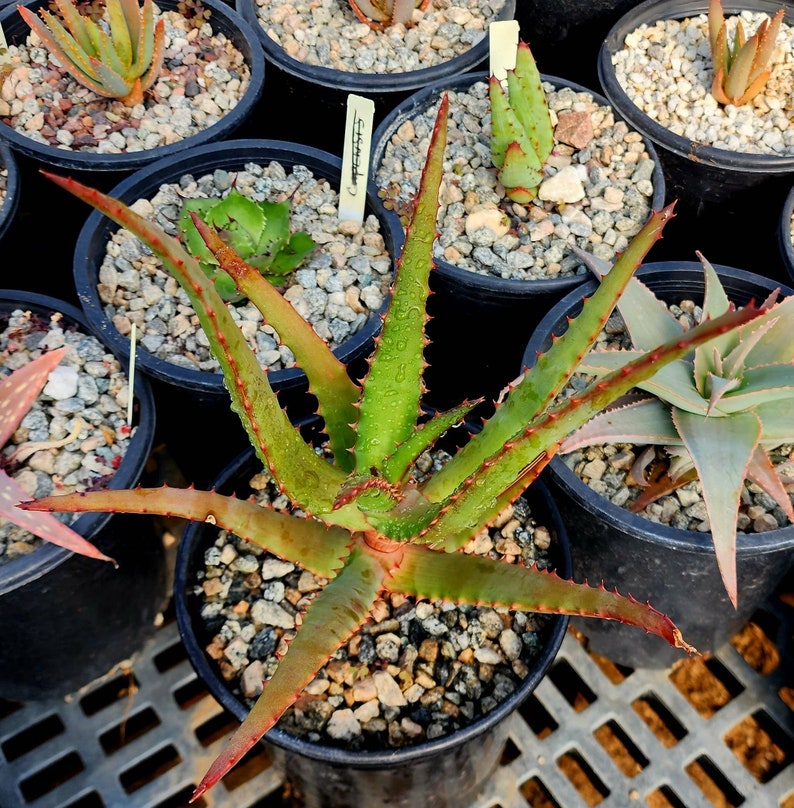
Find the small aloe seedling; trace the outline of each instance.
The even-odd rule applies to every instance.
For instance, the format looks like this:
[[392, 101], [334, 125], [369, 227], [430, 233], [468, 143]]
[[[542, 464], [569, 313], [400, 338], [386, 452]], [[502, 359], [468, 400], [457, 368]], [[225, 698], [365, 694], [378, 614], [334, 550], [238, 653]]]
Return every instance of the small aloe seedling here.
[[761, 311], [750, 306], [703, 324], [648, 353], [557, 406], [553, 402], [601, 330], [627, 281], [672, 215], [672, 205], [652, 215], [565, 334], [529, 370], [479, 432], [439, 470], [419, 483], [411, 472], [418, 457], [472, 409], [469, 402], [425, 421], [420, 418], [426, 310], [449, 102], [445, 95], [440, 105], [419, 190], [382, 326], [367, 374], [360, 387], [350, 379], [345, 367], [281, 295], [195, 215], [194, 221], [221, 264], [292, 349], [318, 401], [334, 462], [321, 458], [290, 423], [264, 373], [212, 283], [177, 241], [118, 201], [67, 178], [46, 175], [133, 232], [160, 257], [190, 297], [224, 373], [227, 389], [261, 461], [303, 516], [299, 518], [212, 492], [166, 488], [105, 491], [46, 498], [23, 506], [35, 510], [116, 511], [172, 515], [216, 524], [329, 580], [302, 616], [301, 625], [254, 708], [196, 788], [194, 800], [227, 773], [298, 698], [329, 658], [363, 624], [380, 595], [397, 592], [418, 598], [614, 619], [643, 628], [693, 653], [669, 618], [630, 596], [566, 580], [535, 566], [523, 567], [460, 552], [473, 536], [493, 521], [538, 475], [566, 435], [666, 363], [685, 357], [694, 347], [758, 316]]
[[[15, 370], [0, 382], [0, 447], [4, 446], [16, 430], [44, 387], [50, 374], [69, 351], [69, 346], [44, 353]], [[0, 517], [46, 541], [53, 543], [79, 554], [106, 561], [113, 561], [100, 552], [97, 548], [51, 514], [33, 514], [15, 507], [18, 502], [29, 499], [29, 494], [0, 466]]]
[[358, 18], [374, 30], [384, 30], [388, 27], [397, 24], [401, 24], [407, 26], [411, 24], [413, 13], [416, 8], [423, 12], [429, 4], [430, 0], [349, 0], [350, 7]]
[[18, 5], [17, 9], [24, 20], [40, 38], [48, 50], [77, 81], [100, 96], [120, 99], [126, 106], [134, 106], [143, 102], [143, 92], [153, 84], [161, 69], [164, 51], [164, 20], [155, 20], [153, 0], [144, 0], [143, 6], [139, 7], [137, 0], [106, 0], [107, 27], [88, 16], [81, 15], [72, 0], [55, 0], [61, 18], [42, 7], [40, 11], [41, 20], [28, 8]]
[[218, 260], [202, 238], [193, 221], [194, 214], [217, 232], [221, 239], [235, 251], [238, 256], [257, 269], [276, 286], [283, 284], [291, 273], [317, 245], [310, 235], [304, 232], [290, 233], [289, 219], [290, 215], [289, 201], [273, 202], [265, 200], [258, 202], [242, 194], [234, 188], [222, 199], [184, 199], [177, 228], [188, 251], [196, 258], [207, 275], [214, 280], [217, 290], [224, 300], [237, 302], [246, 298], [238, 290], [233, 280], [220, 266]]
[[763, 20], [754, 34], [747, 39], [741, 20], [737, 19], [735, 35], [732, 43], [728, 41], [727, 30], [721, 0], [710, 0], [708, 12], [708, 28], [714, 74], [711, 93], [720, 104], [744, 105], [762, 91], [771, 73], [769, 65], [784, 15], [784, 8], [777, 11], [773, 18]]
[[[735, 552], [737, 517], [745, 478], [754, 481], [775, 500], [789, 519], [794, 521], [791, 499], [766, 449], [794, 441], [794, 341], [790, 338], [794, 324], [794, 296], [776, 303], [777, 291], [764, 304], [767, 314], [672, 362], [636, 387], [645, 392], [599, 414], [563, 442], [561, 453], [600, 443], [629, 443], [665, 446], [670, 458], [667, 481], [657, 488], [657, 497], [695, 477], [699, 480], [709, 519], [716, 556], [727, 593], [735, 606], [737, 599]], [[631, 339], [633, 351], [592, 351], [579, 367], [584, 373], [608, 374], [662, 340], [684, 335], [685, 329], [645, 284], [634, 277], [617, 306]], [[706, 276], [702, 321], [734, 310], [713, 267], [699, 255]], [[589, 255], [586, 261], [602, 280], [609, 266]], [[643, 497], [644, 505], [654, 497]]]
[[543, 178], [543, 167], [554, 146], [553, 128], [546, 97], [536, 63], [527, 43], [519, 42], [514, 69], [507, 71], [505, 88], [500, 80], [493, 75], [489, 77], [489, 94], [491, 110], [491, 158], [509, 198], [520, 204], [529, 203], [537, 194], [537, 190]]

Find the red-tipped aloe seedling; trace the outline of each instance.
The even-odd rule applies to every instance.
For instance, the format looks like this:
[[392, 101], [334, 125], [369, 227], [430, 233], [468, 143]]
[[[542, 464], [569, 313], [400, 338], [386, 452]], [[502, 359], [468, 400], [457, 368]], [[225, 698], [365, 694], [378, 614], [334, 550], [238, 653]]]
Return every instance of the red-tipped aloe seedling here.
[[213, 492], [166, 488], [98, 492], [43, 499], [25, 506], [41, 510], [117, 511], [173, 515], [218, 525], [329, 580], [303, 615], [301, 626], [253, 709], [196, 788], [194, 800], [224, 776], [291, 706], [331, 656], [363, 624], [378, 597], [388, 592], [465, 604], [488, 604], [529, 611], [585, 615], [631, 623], [693, 653], [669, 617], [630, 596], [562, 579], [552, 573], [458, 552], [536, 478], [565, 436], [662, 365], [685, 356], [696, 346], [754, 318], [760, 311], [750, 306], [703, 324], [644, 355], [558, 406], [551, 406], [609, 316], [625, 284], [672, 215], [672, 206], [653, 215], [567, 330], [524, 376], [478, 433], [438, 471], [419, 484], [410, 472], [416, 459], [471, 409], [469, 402], [422, 423], [420, 416], [427, 299], [449, 103], [445, 95], [439, 108], [420, 187], [383, 323], [367, 374], [359, 388], [324, 343], [259, 272], [238, 258], [196, 215], [194, 220], [221, 264], [292, 349], [319, 402], [334, 462], [322, 459], [289, 422], [258, 363], [211, 282], [180, 244], [118, 201], [69, 179], [47, 176], [139, 236], [158, 255], [187, 291], [222, 367], [232, 401], [259, 456], [285, 494], [306, 516], [297, 518]]
[[741, 19], [737, 19], [733, 42], [728, 41], [727, 28], [721, 0], [710, 0], [708, 12], [709, 37], [714, 74], [711, 93], [720, 104], [744, 105], [750, 101], [763, 90], [771, 74], [769, 66], [784, 16], [784, 9], [778, 10], [772, 18], [763, 20], [754, 34], [747, 38]]
[[24, 20], [41, 39], [48, 50], [77, 81], [100, 96], [118, 98], [127, 106], [134, 106], [143, 102], [143, 92], [153, 84], [161, 69], [164, 52], [164, 20], [155, 20], [154, 0], [145, 0], [141, 8], [136, 0], [106, 0], [107, 27], [79, 13], [72, 0], [55, 0], [61, 18], [44, 8], [40, 9], [41, 20], [28, 8], [18, 5], [17, 9]]

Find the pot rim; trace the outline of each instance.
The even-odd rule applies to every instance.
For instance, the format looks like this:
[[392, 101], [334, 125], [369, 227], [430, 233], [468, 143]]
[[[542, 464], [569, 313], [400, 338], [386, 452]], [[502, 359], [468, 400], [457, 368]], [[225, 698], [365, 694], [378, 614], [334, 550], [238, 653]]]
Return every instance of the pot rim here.
[[[562, 644], [569, 620], [566, 615], [548, 615], [549, 622], [545, 629], [543, 647], [531, 671], [514, 692], [490, 711], [465, 727], [442, 737], [410, 746], [378, 751], [353, 751], [322, 743], [316, 743], [294, 735], [276, 726], [263, 736], [264, 740], [278, 747], [307, 757], [357, 769], [393, 768], [442, 754], [452, 747], [477, 737], [505, 719], [527, 698], [546, 674]], [[203, 523], [190, 522], [187, 526], [178, 547], [175, 569], [174, 604], [179, 631], [190, 662], [199, 677], [222, 706], [241, 722], [249, 712], [249, 708], [233, 696], [227, 684], [211, 664], [198, 640], [194, 626], [199, 619], [191, 606], [187, 583], [190, 579], [192, 557], [206, 542], [202, 537], [208, 529]], [[556, 532], [559, 556], [558, 574], [569, 579], [572, 574], [567, 535], [551, 495], [543, 482], [537, 480], [528, 490], [537, 492], [543, 510], [547, 510]], [[220, 473], [212, 487], [222, 491], [230, 486], [232, 476], [259, 463], [251, 448], [243, 452]]]
[[778, 235], [779, 245], [783, 262], [791, 280], [794, 284], [794, 244], [791, 233], [791, 220], [794, 215], [794, 186], [792, 186], [785, 199], [780, 218], [778, 228]]
[[[684, 552], [713, 555], [714, 549], [711, 534], [685, 530], [654, 522], [620, 507], [593, 490], [570, 469], [559, 455], [555, 455], [544, 470], [551, 480], [583, 505], [594, 517], [611, 525], [631, 532], [637, 540], [664, 544]], [[534, 362], [535, 353], [548, 343], [548, 336], [572, 309], [580, 308], [583, 298], [590, 296], [598, 286], [597, 280], [593, 279], [563, 298], [552, 307], [536, 328], [525, 350], [522, 367]], [[794, 523], [770, 531], [754, 533], [737, 532], [736, 552], [738, 556], [762, 554], [776, 552], [794, 542]], [[644, 264], [635, 272], [638, 279], [666, 281], [683, 277], [687, 285], [703, 286], [703, 270], [699, 261], [660, 261]], [[711, 264], [722, 279], [730, 277], [745, 285], [760, 286], [765, 295], [779, 287], [784, 297], [794, 295], [793, 289], [768, 278], [737, 268], [720, 264]]]
[[[449, 282], [480, 294], [529, 299], [538, 294], [554, 294], [558, 296], [580, 285], [588, 276], [583, 274], [552, 278], [526, 279], [501, 278], [458, 267], [439, 258], [434, 258], [434, 273]], [[391, 138], [402, 124], [436, 102], [444, 91], [464, 91], [478, 82], [488, 81], [489, 72], [472, 72], [433, 82], [410, 96], [395, 107], [384, 118], [373, 132], [369, 173], [375, 177]], [[650, 206], [654, 211], [663, 207], [665, 199], [665, 180], [660, 159], [650, 138], [639, 132], [642, 136], [646, 149], [654, 163], [653, 179], [654, 191]], [[553, 84], [557, 89], [568, 88], [574, 91], [589, 93], [598, 104], [618, 110], [608, 98], [589, 88], [568, 79], [542, 73], [541, 80]], [[398, 226], [402, 229], [398, 216], [392, 211], [386, 211], [391, 218], [397, 220]]]
[[7, 173], [6, 182], [6, 191], [0, 209], [0, 239], [9, 228], [19, 207], [20, 195], [20, 174], [18, 165], [13, 152], [6, 142], [0, 141], [0, 169], [5, 169]]
[[[205, 174], [220, 168], [231, 171], [241, 170], [246, 163], [277, 161], [290, 167], [300, 164], [306, 165], [314, 173], [326, 171], [330, 179], [338, 182], [341, 177], [341, 159], [328, 152], [293, 142], [263, 139], [238, 139], [195, 146], [141, 168], [127, 177], [109, 191], [108, 195], [128, 203], [154, 195], [161, 184], [175, 182], [184, 174]], [[106, 315], [97, 290], [98, 274], [108, 239], [119, 227], [98, 210], [93, 210], [80, 230], [73, 255], [73, 274], [81, 306], [86, 316], [120, 355], [128, 359], [130, 351], [129, 340], [120, 333]], [[144, 372], [161, 381], [220, 398], [228, 397], [222, 373], [185, 368], [157, 357], [145, 350], [137, 352], [138, 365]], [[361, 328], [333, 351], [345, 365], [363, 354], [380, 329], [382, 316], [388, 304], [388, 295], [380, 309], [372, 314]], [[392, 258], [392, 274], [405, 236], [380, 206], [375, 185], [370, 180], [368, 184], [366, 212], [377, 216], [387, 250]], [[268, 378], [275, 390], [286, 390], [304, 385], [307, 377], [299, 367], [271, 371]]]
[[[57, 148], [31, 139], [5, 124], [0, 124], [0, 139], [22, 154], [42, 162], [49, 168], [73, 169], [94, 172], [133, 171], [157, 160], [172, 158], [186, 148], [227, 138], [251, 115], [263, 91], [265, 76], [265, 60], [255, 32], [244, 18], [223, 0], [201, 0], [213, 12], [210, 21], [214, 32], [225, 33], [245, 58], [251, 73], [248, 88], [237, 104], [215, 123], [203, 130], [173, 143], [139, 151], [104, 154]], [[0, 9], [0, 24], [10, 45], [25, 40], [30, 30], [17, 11], [17, 2], [10, 2]], [[178, 0], [156, 0], [161, 11], [177, 11]], [[48, 0], [18, 0], [22, 5], [36, 9], [44, 5]]]
[[[645, 0], [626, 12], [611, 28], [602, 44], [598, 54], [597, 71], [603, 91], [620, 115], [638, 131], [662, 148], [679, 156], [715, 169], [754, 174], [782, 174], [794, 172], [794, 155], [752, 154], [727, 150], [691, 141], [672, 132], [645, 114], [629, 97], [618, 82], [612, 62], [612, 54], [621, 49], [626, 36], [642, 24], [651, 24], [659, 20], [699, 15], [707, 12], [709, 0]], [[774, 0], [727, 0], [723, 4], [726, 15], [736, 14], [743, 10], [762, 11], [772, 14], [785, 5], [785, 23], [794, 27], [794, 6]]]
[[[439, 64], [399, 73], [364, 73], [340, 70], [319, 65], [309, 65], [288, 55], [282, 47], [269, 36], [259, 22], [255, 0], [235, 0], [235, 8], [247, 21], [256, 32], [267, 60], [288, 74], [330, 89], [367, 95], [412, 91], [440, 78], [453, 76], [475, 68], [487, 58], [489, 46], [487, 32], [465, 52]], [[510, 20], [514, 18], [517, 0], [505, 0], [494, 21]]]
[[[148, 381], [140, 374], [136, 374], [134, 381], [134, 392], [139, 403], [137, 428], [128, 448], [107, 487], [111, 489], [129, 488], [138, 481], [146, 465], [154, 440], [156, 417], [154, 397]], [[46, 542], [30, 553], [0, 566], [0, 595], [40, 578], [73, 556], [73, 552], [50, 542]], [[38, 314], [54, 311], [60, 312], [69, 320], [78, 325], [84, 333], [98, 339], [101, 344], [120, 359], [123, 369], [126, 365], [101, 336], [92, 328], [82, 312], [67, 302], [47, 295], [17, 290], [0, 290], [0, 306], [4, 311], [21, 306], [32, 309]], [[90, 542], [114, 515], [108, 512], [83, 513], [71, 524], [72, 528]]]

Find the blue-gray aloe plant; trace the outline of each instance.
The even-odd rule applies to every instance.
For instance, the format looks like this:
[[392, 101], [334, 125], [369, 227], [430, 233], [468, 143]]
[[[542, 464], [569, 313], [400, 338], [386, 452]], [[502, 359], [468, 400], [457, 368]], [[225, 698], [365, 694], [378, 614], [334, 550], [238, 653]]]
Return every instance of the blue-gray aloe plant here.
[[213, 492], [166, 488], [99, 492], [40, 500], [25, 507], [43, 510], [96, 510], [167, 514], [215, 523], [329, 580], [304, 615], [301, 626], [255, 706], [196, 789], [193, 800], [224, 776], [281, 716], [331, 656], [366, 620], [375, 601], [384, 591], [471, 604], [494, 604], [522, 610], [596, 616], [636, 625], [692, 652], [670, 619], [630, 596], [565, 580], [533, 567], [523, 567], [457, 552], [531, 483], [568, 433], [665, 364], [687, 355], [693, 347], [757, 316], [760, 310], [748, 307], [702, 325], [643, 356], [559, 406], [551, 406], [609, 316], [626, 283], [673, 213], [670, 206], [652, 216], [571, 326], [515, 387], [481, 431], [440, 470], [419, 485], [410, 473], [416, 458], [471, 409], [468, 403], [420, 424], [427, 298], [448, 112], [446, 96], [440, 105], [419, 192], [384, 320], [367, 375], [360, 388], [350, 379], [344, 366], [261, 274], [241, 260], [196, 216], [194, 220], [221, 264], [292, 349], [319, 401], [334, 462], [321, 459], [289, 422], [258, 363], [210, 280], [178, 242], [119, 202], [72, 180], [47, 175], [139, 236], [158, 254], [188, 293], [220, 363], [235, 411], [240, 415], [258, 455], [286, 494], [309, 518], [296, 518]]
[[[766, 314], [670, 363], [636, 386], [648, 394], [633, 398], [629, 403], [603, 411], [565, 440], [560, 451], [564, 453], [590, 445], [606, 443], [632, 443], [665, 446], [670, 455], [669, 478], [686, 482], [694, 475], [699, 480], [710, 523], [717, 560], [728, 595], [735, 605], [738, 599], [735, 557], [737, 518], [744, 480], [753, 480], [777, 502], [790, 521], [794, 521], [791, 499], [766, 450], [794, 440], [794, 296], [776, 303], [777, 291], [764, 304]], [[632, 278], [617, 305], [626, 326], [634, 351], [592, 351], [579, 366], [583, 372], [599, 375], [609, 373], [664, 340], [685, 334], [685, 328], [638, 278]], [[704, 321], [734, 309], [713, 267], [698, 253], [705, 272]], [[611, 272], [607, 264], [587, 255], [587, 262], [598, 277]]]

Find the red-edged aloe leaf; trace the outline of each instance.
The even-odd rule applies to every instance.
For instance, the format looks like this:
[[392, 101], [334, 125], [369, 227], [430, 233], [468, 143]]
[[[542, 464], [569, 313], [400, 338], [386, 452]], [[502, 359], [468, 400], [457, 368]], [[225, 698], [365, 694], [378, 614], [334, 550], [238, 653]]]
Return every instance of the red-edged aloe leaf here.
[[560, 453], [568, 453], [584, 447], [603, 443], [668, 444], [681, 444], [681, 439], [674, 426], [670, 412], [670, 408], [656, 398], [635, 399], [626, 404], [609, 408], [597, 414], [565, 440], [560, 447]]
[[433, 265], [433, 251], [440, 184], [443, 172], [443, 160], [447, 135], [448, 97], [445, 93], [440, 103], [414, 209], [412, 220], [408, 228], [381, 334], [377, 340], [374, 354], [363, 388], [355, 449], [356, 468], [359, 473], [367, 473], [373, 468], [382, 469], [386, 458], [412, 434], [418, 416], [424, 366], [424, 328], [427, 317], [425, 305], [429, 290], [429, 275]]
[[[50, 374], [69, 350], [67, 346], [43, 354], [14, 371], [0, 382], [0, 448], [7, 442], [22, 420], [45, 385]], [[114, 561], [99, 551], [95, 546], [50, 514], [45, 516], [28, 514], [15, 506], [22, 501], [30, 499], [30, 495], [0, 468], [0, 516], [43, 539], [85, 556], [107, 561]]]
[[116, 564], [114, 560], [99, 551], [95, 546], [50, 514], [37, 514], [27, 513], [16, 506], [28, 500], [30, 495], [10, 477], [0, 469], [0, 516], [44, 540], [60, 546], [78, 554]]
[[[791, 364], [794, 360], [794, 342], [791, 338], [791, 324], [794, 320], [794, 295], [776, 303], [770, 295], [768, 313], [758, 320], [740, 329], [738, 342], [742, 344], [746, 340], [752, 340], [753, 331], [758, 327], [762, 327], [768, 321], [773, 323], [770, 329], [765, 334], [763, 340], [755, 341], [744, 363], [748, 367], [782, 363], [787, 363]], [[732, 362], [730, 354], [725, 362]]]
[[691, 468], [672, 479], [668, 469], [661, 470], [649, 478], [646, 485], [636, 500], [626, 508], [631, 511], [637, 513], [663, 496], [672, 493], [677, 489], [697, 479], [697, 474], [695, 468]]
[[98, 80], [101, 89], [99, 90], [92, 88], [98, 94], [107, 97], [113, 97], [118, 98], [125, 103], [124, 99], [137, 89], [140, 93], [140, 87], [135, 88], [137, 79], [130, 79], [122, 76], [102, 62], [92, 57], [91, 62], [92, 69]]
[[723, 63], [727, 60], [726, 41], [726, 29], [722, 7], [721, 0], [710, 0], [707, 17], [708, 23], [709, 39], [713, 58], [716, 62]]
[[[708, 410], [708, 403], [695, 385], [693, 367], [688, 358], [673, 362], [661, 368], [650, 378], [637, 385], [642, 389], [659, 397], [670, 404], [687, 410], [705, 415]], [[577, 369], [584, 373], [602, 376], [617, 369], [642, 356], [642, 351], [594, 351], [590, 352]]]
[[789, 495], [785, 488], [781, 478], [763, 447], [759, 446], [755, 451], [750, 461], [747, 474], [748, 478], [765, 490], [776, 502], [784, 512], [790, 521], [794, 522], [794, 509]]
[[762, 441], [765, 446], [771, 447], [792, 441], [792, 433], [794, 429], [794, 395], [789, 397], [756, 406], [754, 410], [761, 420], [763, 425]]
[[543, 178], [543, 172], [527, 164], [526, 153], [516, 141], [507, 146], [503, 163], [499, 171], [499, 180], [505, 188], [507, 194], [512, 200], [521, 204], [526, 204], [530, 202], [536, 197], [538, 188]]
[[726, 313], [722, 317], [702, 323], [688, 332], [633, 361], [622, 368], [596, 380], [581, 391], [546, 411], [528, 424], [521, 435], [507, 441], [465, 484], [456, 495], [455, 508], [444, 510], [421, 538], [424, 542], [441, 546], [448, 550], [459, 548], [498, 515], [502, 492], [511, 487], [518, 476], [544, 452], [547, 459], [555, 453], [564, 438], [600, 411], [656, 372], [659, 367], [688, 354], [697, 345], [757, 316], [761, 310], [748, 306], [741, 310]]
[[733, 605], [737, 606], [737, 590], [735, 548], [736, 542], [736, 523], [742, 486], [747, 475], [749, 463], [755, 452], [761, 435], [762, 426], [757, 414], [748, 412], [727, 416], [732, 426], [729, 430], [724, 418], [715, 419], [700, 417], [674, 409], [672, 418], [696, 467], [710, 524], [718, 565], [728, 595]]
[[387, 480], [394, 482], [404, 479], [421, 453], [433, 445], [436, 440], [449, 429], [459, 423], [482, 399], [478, 399], [461, 405], [448, 411], [436, 414], [429, 420], [419, 425], [408, 439], [398, 447], [392, 456], [388, 458], [384, 464], [384, 473]]
[[761, 404], [788, 400], [794, 392], [794, 364], [748, 368], [742, 376], [741, 383], [737, 389], [730, 391], [718, 401], [718, 410], [723, 413], [732, 413], [747, 409], [754, 408]]
[[319, 412], [323, 418], [336, 464], [346, 471], [351, 471], [353, 464], [350, 452], [355, 436], [352, 426], [356, 419], [359, 389], [348, 376], [345, 366], [290, 303], [253, 267], [244, 261], [197, 214], [191, 213], [192, 220], [198, 232], [222, 268], [235, 282], [240, 292], [251, 300], [269, 324], [280, 334], [289, 335], [289, 344], [298, 364], [307, 376], [311, 390], [319, 401]]
[[[160, 227], [135, 213], [126, 204], [73, 180], [42, 171], [50, 180], [100, 211], [121, 226], [131, 231], [153, 251], [178, 281], [189, 297], [221, 368], [232, 400], [232, 408], [239, 416], [258, 455], [291, 498], [308, 514], [331, 514], [337, 490], [344, 478], [344, 473], [321, 458], [304, 441], [282, 410], [257, 359], [240, 332], [229, 310], [195, 259], [187, 253], [178, 241], [164, 232]], [[366, 519], [353, 507], [334, 510], [332, 522], [352, 529], [367, 529]]]
[[421, 598], [479, 605], [485, 604], [512, 609], [546, 613], [567, 614], [615, 620], [640, 627], [667, 640], [670, 644], [693, 654], [697, 651], [685, 642], [680, 632], [669, 618], [648, 605], [606, 590], [603, 586], [597, 588], [562, 579], [555, 573], [461, 553], [446, 553], [412, 545], [405, 548], [402, 562], [385, 581], [386, 591], [408, 594]]
[[[639, 350], [649, 350], [681, 333], [682, 327], [663, 301], [659, 300], [650, 288], [637, 277], [632, 277], [621, 294], [617, 306], [632, 342], [633, 347]], [[573, 251], [600, 281], [611, 272], [612, 263], [574, 247]], [[713, 316], [723, 313], [724, 309], [718, 312], [712, 312]]]
[[[355, 632], [368, 616], [390, 566], [387, 554], [378, 554], [359, 541], [353, 547], [342, 571], [320, 591], [310, 606], [295, 637], [252, 710], [213, 763], [191, 797], [191, 803], [221, 779], [269, 729], [273, 727], [287, 708], [292, 705], [337, 648]], [[394, 563], [399, 562], [399, 553], [395, 553]]]
[[0, 384], [0, 448], [4, 445], [15, 431], [45, 385], [50, 374], [69, 351], [68, 346], [45, 353], [28, 362], [4, 378]]
[[[522, 432], [526, 425], [544, 411], [559, 394], [599, 335], [626, 285], [647, 252], [660, 237], [665, 224], [673, 217], [673, 203], [653, 215], [620, 256], [589, 299], [585, 301], [582, 311], [570, 324], [564, 334], [555, 337], [549, 349], [539, 356], [535, 365], [527, 370], [475, 439], [470, 441], [441, 469], [432, 476], [424, 487], [424, 494], [433, 501], [441, 502], [446, 500], [491, 457], [498, 454], [513, 437]], [[550, 446], [538, 444], [536, 451], [516, 467], [516, 474]], [[605, 402], [603, 407], [616, 397]]]
[[349, 531], [335, 527], [328, 527], [310, 518], [300, 518], [265, 508], [253, 502], [206, 491], [163, 487], [126, 490], [104, 490], [45, 497], [20, 505], [27, 511], [89, 512], [100, 511], [122, 513], [154, 514], [216, 524], [280, 557], [302, 566], [323, 577], [333, 577], [347, 554], [350, 537]]
[[[75, 3], [70, 0], [55, 0], [55, 4], [67, 27], [78, 44], [88, 53], [92, 53], [92, 49], [91, 41], [86, 30], [86, 19], [79, 12]], [[39, 11], [44, 18], [46, 12], [43, 8]], [[50, 21], [54, 17], [49, 17]]]

